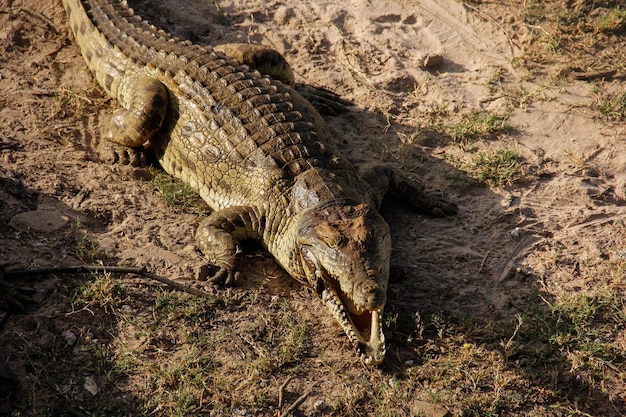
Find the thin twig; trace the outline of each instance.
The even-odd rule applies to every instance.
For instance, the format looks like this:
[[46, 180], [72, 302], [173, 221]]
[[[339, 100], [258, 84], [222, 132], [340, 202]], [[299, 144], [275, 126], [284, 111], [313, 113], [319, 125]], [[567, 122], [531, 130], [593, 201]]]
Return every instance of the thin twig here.
[[193, 295], [205, 298], [212, 298], [209, 294], [205, 292], [186, 285], [181, 284], [177, 282], [164, 277], [159, 276], [149, 272], [145, 271], [140, 274], [141, 275], [151, 279], [161, 282], [176, 290], [187, 293]]
[[478, 274], [482, 273], [484, 267], [488, 257], [490, 254], [490, 250], [488, 250], [482, 260], [478, 271]]
[[312, 391], [308, 390], [297, 399], [280, 417], [286, 417], [294, 411], [296, 410], [299, 405], [303, 403], [310, 394], [311, 392]]
[[286, 387], [289, 383], [291, 381], [292, 377], [288, 377], [284, 383], [279, 387], [278, 404], [278, 408], [281, 408], [283, 404], [284, 391]]
[[111, 265], [83, 265], [79, 266], [73, 266], [35, 269], [23, 269], [4, 271], [5, 278], [19, 278], [36, 276], [40, 275], [63, 274], [81, 274], [89, 272], [103, 272], [116, 273], [133, 274], [148, 278], [162, 283], [170, 287], [175, 290], [188, 293], [199, 297], [210, 298], [209, 294], [203, 291], [179, 283], [175, 281], [155, 274], [147, 271], [141, 267], [134, 267]]
[[580, 80], [589, 81], [601, 78], [612, 78], [618, 71], [614, 69], [610, 69], [608, 70], [594, 71], [582, 73], [573, 74], [573, 79]]

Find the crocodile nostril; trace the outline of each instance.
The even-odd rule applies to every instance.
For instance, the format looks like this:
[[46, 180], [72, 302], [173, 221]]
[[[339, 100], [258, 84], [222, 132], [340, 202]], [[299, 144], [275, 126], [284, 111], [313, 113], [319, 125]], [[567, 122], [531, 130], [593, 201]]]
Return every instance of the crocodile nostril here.
[[367, 282], [362, 284], [359, 288], [363, 307], [369, 310], [375, 310], [381, 308], [385, 304], [386, 300], [386, 293], [385, 289], [375, 283], [371, 282]]

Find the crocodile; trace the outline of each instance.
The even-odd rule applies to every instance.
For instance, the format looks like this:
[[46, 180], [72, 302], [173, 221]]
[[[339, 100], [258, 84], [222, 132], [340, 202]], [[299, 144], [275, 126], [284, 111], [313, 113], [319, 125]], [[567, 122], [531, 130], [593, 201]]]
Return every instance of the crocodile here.
[[135, 163], [143, 151], [152, 156], [166, 172], [192, 187], [214, 211], [197, 227], [196, 243], [211, 269], [206, 279], [222, 285], [231, 285], [239, 280], [244, 255], [239, 242], [256, 239], [267, 250], [290, 276], [308, 286], [319, 296], [343, 329], [360, 358], [366, 365], [378, 365], [383, 361], [386, 349], [381, 315], [386, 302], [391, 250], [390, 229], [378, 210], [386, 193], [399, 196], [424, 213], [439, 216], [456, 213], [456, 205], [428, 194], [420, 184], [411, 182], [387, 166], [376, 164], [357, 170], [338, 150], [332, 133], [315, 107], [294, 88], [293, 71], [279, 52], [259, 45], [228, 44], [212, 47], [181, 40], [139, 18], [125, 1], [101, 0], [63, 0], [70, 27], [87, 65], [104, 91], [121, 104], [102, 129], [102, 158], [108, 162]]

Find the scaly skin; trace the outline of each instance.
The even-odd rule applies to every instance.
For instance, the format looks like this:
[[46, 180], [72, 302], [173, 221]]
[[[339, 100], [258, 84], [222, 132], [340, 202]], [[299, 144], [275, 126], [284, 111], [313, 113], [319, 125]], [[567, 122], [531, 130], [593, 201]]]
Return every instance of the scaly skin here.
[[279, 53], [260, 46], [224, 45], [214, 49], [180, 41], [140, 20], [124, 2], [63, 0], [74, 36], [90, 69], [103, 89], [122, 104], [103, 132], [105, 159], [134, 163], [138, 148], [150, 148], [165, 171], [194, 188], [214, 211], [199, 227], [196, 236], [198, 247], [217, 271], [211, 279], [228, 285], [236, 281], [242, 258], [239, 242], [244, 239], [258, 239], [292, 277], [311, 286], [319, 295], [343, 328], [364, 362], [373, 365], [381, 363], [386, 352], [380, 316], [385, 305], [391, 247], [389, 228], [377, 210], [387, 190], [406, 193], [417, 208], [438, 215], [456, 212], [456, 206], [430, 197], [386, 168], [377, 167], [360, 175], [338, 151], [324, 122], [309, 102], [293, 89], [293, 73]]

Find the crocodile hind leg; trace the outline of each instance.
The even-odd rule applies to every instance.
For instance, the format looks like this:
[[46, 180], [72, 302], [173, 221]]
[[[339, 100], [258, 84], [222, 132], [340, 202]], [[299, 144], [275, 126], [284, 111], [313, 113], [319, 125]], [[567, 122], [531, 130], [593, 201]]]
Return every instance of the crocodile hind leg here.
[[212, 276], [208, 278], [212, 282], [229, 286], [234, 284], [240, 277], [239, 270], [242, 264], [243, 254], [239, 244], [239, 240], [258, 239], [262, 233], [262, 218], [252, 207], [234, 206], [217, 211], [213, 213], [199, 225], [196, 234], [196, 241], [198, 247], [207, 259], [217, 270]]
[[160, 128], [167, 112], [168, 96], [167, 90], [161, 82], [150, 76], [138, 74], [125, 79], [119, 84], [117, 97], [123, 107], [115, 111], [103, 128], [103, 136], [100, 142], [100, 157], [106, 162], [128, 164], [135, 166], [141, 164], [143, 158], [142, 145], [152, 137]]
[[262, 74], [267, 75], [292, 87], [313, 105], [321, 114], [333, 116], [346, 111], [346, 106], [352, 105], [352, 103], [343, 99], [336, 94], [324, 88], [311, 86], [295, 82], [293, 70], [282, 54], [271, 48], [261, 45], [256, 45], [237, 43], [231, 43], [214, 46], [214, 50], [222, 52], [229, 57], [235, 59], [241, 64], [247, 65], [257, 70]]
[[360, 169], [359, 173], [362, 179], [370, 186], [368, 191], [371, 200], [378, 208], [386, 195], [408, 203], [411, 207], [420, 212], [435, 217], [442, 217], [448, 215], [456, 214], [458, 210], [456, 204], [452, 203], [426, 192], [421, 184], [415, 182], [410, 180], [390, 167], [383, 165], [371, 165]]
[[240, 64], [244, 64], [256, 69], [261, 73], [269, 76], [293, 87], [295, 83], [293, 71], [291, 67], [282, 54], [275, 50], [262, 45], [255, 45], [239, 43], [219, 44], [212, 49], [222, 52], [229, 57], [237, 60]]

